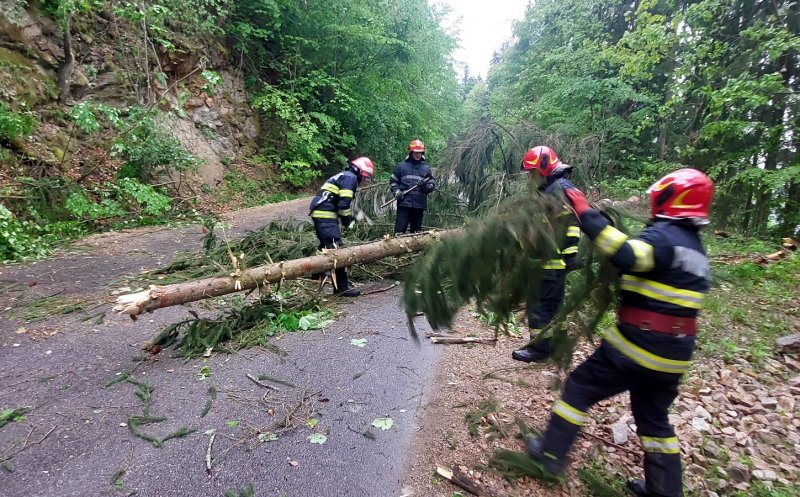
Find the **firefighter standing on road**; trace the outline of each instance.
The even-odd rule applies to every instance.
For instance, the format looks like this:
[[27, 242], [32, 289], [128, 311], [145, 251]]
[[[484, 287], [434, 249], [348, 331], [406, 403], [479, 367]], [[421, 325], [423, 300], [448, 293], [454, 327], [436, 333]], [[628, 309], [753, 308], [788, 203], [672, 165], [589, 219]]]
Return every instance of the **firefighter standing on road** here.
[[629, 390], [632, 411], [644, 452], [644, 479], [628, 482], [628, 491], [633, 495], [643, 497], [681, 497], [683, 492], [679, 442], [668, 419], [668, 410], [677, 395], [680, 378], [688, 370], [695, 345], [696, 318], [710, 285], [709, 262], [699, 235], [700, 228], [708, 223], [708, 214], [713, 195], [713, 184], [707, 176], [695, 169], [681, 169], [665, 176], [649, 188], [653, 217], [649, 226], [636, 238], [631, 239], [616, 229], [597, 211], [590, 208], [583, 194], [571, 189], [567, 194], [581, 222], [581, 228], [621, 272], [621, 301], [616, 325], [606, 332], [599, 348], [569, 375], [561, 398], [554, 405], [546, 433], [542, 437], [528, 439], [527, 447], [528, 454], [553, 474], [560, 474], [565, 467], [568, 452], [580, 428], [588, 418], [587, 410], [599, 401]]
[[[314, 223], [316, 235], [320, 243], [319, 248], [333, 249], [343, 247], [339, 221], [346, 228], [352, 228], [356, 222], [350, 207], [358, 185], [363, 181], [369, 182], [373, 178], [375, 169], [371, 160], [366, 157], [360, 157], [350, 162], [348, 169], [333, 176], [326, 181], [312, 201], [310, 207], [310, 215]], [[346, 269], [342, 267], [335, 270], [334, 293], [347, 297], [356, 297], [360, 295], [360, 291], [350, 286]]]
[[[554, 255], [552, 259], [544, 262], [544, 274], [539, 284], [538, 292], [532, 292], [537, 298], [527, 302], [528, 324], [532, 338], [535, 342], [513, 352], [511, 358], [524, 362], [544, 362], [551, 356], [551, 336], [539, 336], [543, 328], [547, 326], [557, 313], [564, 302], [567, 272], [574, 268], [580, 237], [580, 231], [577, 220], [571, 210], [565, 210], [564, 215], [570, 216], [567, 229], [559, 243], [559, 253]], [[531, 172], [541, 191], [546, 194], [563, 197], [564, 191], [575, 188], [568, 179], [573, 167], [562, 163], [552, 149], [546, 146], [537, 146], [527, 151], [522, 162], [521, 170]]]
[[432, 175], [430, 167], [426, 164], [424, 155], [425, 149], [422, 141], [415, 139], [410, 143], [405, 161], [397, 165], [390, 180], [390, 189], [392, 194], [397, 200], [397, 215], [394, 230], [395, 234], [405, 233], [409, 226], [411, 233], [419, 232], [422, 225], [422, 219], [427, 206], [427, 196], [435, 190], [435, 181]]

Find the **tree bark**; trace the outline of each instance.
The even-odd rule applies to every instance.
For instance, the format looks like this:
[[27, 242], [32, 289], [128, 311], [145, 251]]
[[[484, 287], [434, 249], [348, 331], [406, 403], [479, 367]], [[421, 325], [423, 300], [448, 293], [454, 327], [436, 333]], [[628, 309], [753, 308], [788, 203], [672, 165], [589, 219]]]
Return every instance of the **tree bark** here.
[[59, 99], [59, 103], [66, 104], [70, 96], [72, 74], [74, 70], [75, 60], [72, 44], [71, 31], [71, 16], [66, 14], [63, 27], [64, 61], [59, 71], [58, 80], [60, 90]]
[[148, 290], [118, 297], [114, 310], [129, 315], [134, 319], [144, 312], [151, 312], [157, 309], [191, 302], [246, 290], [308, 275], [348, 266], [355, 264], [372, 262], [386, 257], [421, 251], [442, 237], [449, 237], [458, 235], [462, 232], [461, 228], [438, 232], [429, 232], [413, 235], [390, 238], [362, 245], [333, 250], [326, 250], [320, 255], [280, 262], [256, 267], [228, 275], [164, 286], [153, 286]]

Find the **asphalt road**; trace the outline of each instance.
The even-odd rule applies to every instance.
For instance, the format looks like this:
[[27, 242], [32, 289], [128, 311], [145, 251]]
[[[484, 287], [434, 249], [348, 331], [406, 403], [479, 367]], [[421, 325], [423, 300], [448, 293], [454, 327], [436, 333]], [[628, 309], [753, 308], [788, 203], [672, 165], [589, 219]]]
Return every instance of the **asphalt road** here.
[[[326, 330], [288, 334], [274, 341], [287, 355], [257, 349], [190, 361], [173, 358], [170, 349], [137, 366], [141, 346], [168, 324], [188, 317], [188, 307], [164, 308], [135, 322], [108, 312], [99, 325], [82, 319], [110, 309], [113, 290], [124, 285], [122, 276], [170, 262], [177, 251], [198, 249], [203, 235], [199, 226], [137, 230], [93, 237], [48, 261], [0, 268], [0, 409], [28, 406], [26, 418], [0, 428], [0, 497], [69, 496], [221, 496], [231, 490], [238, 492], [252, 484], [256, 496], [401, 496], [409, 465], [409, 454], [436, 365], [437, 351], [425, 342], [419, 348], [409, 339], [397, 289], [358, 298], [342, 305], [343, 315]], [[231, 214], [229, 232], [234, 236], [279, 217], [305, 218], [307, 198]], [[97, 308], [27, 324], [43, 297], [54, 296], [96, 302]], [[126, 424], [132, 416], [147, 414], [164, 420], [140, 426], [141, 432], [159, 440], [181, 428], [195, 430], [190, 435], [165, 441], [161, 448], [133, 434]], [[136, 395], [137, 386], [128, 382], [108, 383], [135, 367], [132, 377], [151, 386], [149, 413], [144, 412], [142, 398]], [[279, 391], [262, 387], [247, 379], [247, 374], [276, 376], [294, 386], [272, 383]], [[371, 426], [375, 419], [389, 417], [394, 424], [387, 430]], [[201, 417], [212, 386], [217, 395], [206, 417]], [[277, 433], [276, 441], [259, 441], [259, 433]], [[207, 457], [212, 436], [211, 471], [207, 469]], [[309, 440], [320, 435], [328, 437], [322, 445]], [[351, 343], [356, 339], [367, 339], [362, 348]], [[417, 326], [426, 332], [423, 318]]]

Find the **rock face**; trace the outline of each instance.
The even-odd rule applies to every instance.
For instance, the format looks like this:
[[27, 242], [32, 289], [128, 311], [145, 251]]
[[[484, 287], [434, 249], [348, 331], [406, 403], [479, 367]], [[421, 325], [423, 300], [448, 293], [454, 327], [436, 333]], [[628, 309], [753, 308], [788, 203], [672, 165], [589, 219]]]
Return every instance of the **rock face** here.
[[[202, 160], [196, 174], [184, 174], [180, 183], [216, 187], [224, 176], [226, 163], [244, 152], [254, 152], [259, 131], [257, 115], [249, 106], [241, 74], [226, 57], [225, 47], [217, 45], [169, 52], [160, 48], [148, 60], [147, 75], [122, 49], [132, 36], [105, 11], [98, 11], [98, 15], [82, 21], [89, 24], [73, 31], [73, 43], [78, 61], [70, 85], [72, 102], [90, 101], [118, 108], [155, 103], [165, 120], [165, 130], [172, 133], [188, 151]], [[57, 72], [64, 55], [62, 35], [54, 20], [38, 11], [38, 2], [28, 2], [28, 7], [16, 0], [0, 0], [0, 98], [21, 109], [35, 111], [55, 103], [58, 93]], [[62, 130], [48, 131], [51, 123], [39, 127], [30, 140], [42, 144], [38, 158], [46, 162], [53, 160], [53, 150], [64, 147], [43, 134], [46, 130], [53, 136], [70, 134], [66, 123], [52, 123]], [[216, 72], [221, 78], [220, 84], [211, 90], [203, 88], [206, 82], [202, 76], [204, 70]], [[72, 156], [80, 156], [78, 139], [69, 143]]]
[[795, 354], [800, 353], [800, 333], [794, 334], [782, 337], [776, 340], [776, 347], [778, 353], [787, 354]]

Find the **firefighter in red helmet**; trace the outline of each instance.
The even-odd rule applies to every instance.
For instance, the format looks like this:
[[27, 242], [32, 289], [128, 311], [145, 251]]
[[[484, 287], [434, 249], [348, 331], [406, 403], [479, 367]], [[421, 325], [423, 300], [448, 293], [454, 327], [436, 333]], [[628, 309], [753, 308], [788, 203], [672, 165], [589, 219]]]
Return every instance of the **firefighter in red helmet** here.
[[700, 228], [709, 223], [709, 210], [713, 195], [713, 183], [705, 174], [693, 169], [681, 169], [665, 176], [650, 187], [652, 220], [637, 238], [630, 238], [613, 227], [600, 213], [589, 206], [583, 193], [570, 189], [567, 194], [581, 223], [581, 229], [621, 272], [621, 298], [616, 325], [605, 332], [600, 347], [568, 376], [561, 399], [554, 404], [547, 429], [543, 436], [527, 440], [527, 453], [551, 473], [560, 474], [566, 465], [568, 452], [580, 428], [588, 419], [588, 410], [599, 401], [626, 391], [630, 393], [631, 407], [644, 453], [644, 478], [628, 482], [628, 493], [641, 497], [682, 497], [683, 493], [680, 444], [668, 419], [668, 410], [676, 397], [682, 375], [688, 370], [695, 345], [696, 319], [710, 284], [709, 262], [699, 235]]
[[[580, 231], [576, 217], [569, 210], [565, 214], [569, 215], [568, 228], [559, 241], [559, 253], [553, 255], [552, 259], [544, 262], [544, 273], [541, 281], [537, 282], [539, 291], [529, 292], [537, 297], [527, 302], [528, 324], [532, 342], [512, 353], [512, 359], [524, 362], [544, 362], [551, 356], [551, 332], [546, 336], [541, 333], [558, 312], [564, 301], [567, 272], [574, 268], [580, 237]], [[527, 151], [523, 158], [521, 170], [530, 172], [543, 193], [563, 197], [564, 191], [575, 188], [568, 179], [573, 167], [562, 163], [553, 150], [546, 146], [537, 146]]]
[[436, 185], [430, 167], [425, 161], [425, 147], [422, 141], [415, 139], [410, 142], [408, 149], [408, 154], [403, 162], [397, 165], [390, 179], [390, 191], [397, 201], [397, 215], [394, 230], [395, 234], [405, 233], [410, 225], [410, 232], [414, 233], [421, 230], [423, 214], [427, 208], [427, 196], [434, 191]]
[[[310, 215], [314, 223], [315, 231], [319, 241], [319, 248], [331, 249], [340, 248], [344, 246], [339, 225], [340, 221], [345, 228], [352, 228], [356, 222], [350, 207], [359, 183], [371, 181], [374, 175], [375, 169], [374, 165], [368, 157], [359, 157], [349, 162], [348, 169], [333, 176], [326, 181], [313, 199], [310, 205]], [[350, 286], [347, 271], [343, 266], [335, 270], [334, 287], [334, 293], [346, 297], [356, 297], [360, 295], [360, 291]]]

